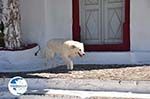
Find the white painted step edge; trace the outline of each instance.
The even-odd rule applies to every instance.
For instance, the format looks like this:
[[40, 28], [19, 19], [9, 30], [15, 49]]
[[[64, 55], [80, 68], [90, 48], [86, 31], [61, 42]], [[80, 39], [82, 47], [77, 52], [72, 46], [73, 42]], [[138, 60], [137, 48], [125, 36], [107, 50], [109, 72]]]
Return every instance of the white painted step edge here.
[[[139, 93], [123, 92], [117, 92], [109, 91], [111, 92], [105, 91], [81, 91], [69, 90], [53, 89], [44, 89], [44, 92], [47, 92], [43, 94], [46, 95], [54, 95], [52, 94], [61, 95], [76, 96], [81, 97], [82, 99], [86, 98], [95, 97], [108, 97], [123, 98], [129, 98], [144, 99], [150, 99], [150, 94], [143, 93]], [[34, 94], [36, 92], [34, 91], [33, 91]], [[31, 94], [32, 92], [32, 90], [31, 92], [30, 94], [33, 95]]]

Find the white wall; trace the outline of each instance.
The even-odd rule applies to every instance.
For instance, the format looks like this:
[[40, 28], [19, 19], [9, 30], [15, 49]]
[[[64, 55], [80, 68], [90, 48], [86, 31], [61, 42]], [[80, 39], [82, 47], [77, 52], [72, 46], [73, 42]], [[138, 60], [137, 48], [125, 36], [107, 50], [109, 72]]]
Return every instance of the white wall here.
[[[72, 38], [72, 0], [22, 0], [22, 4], [21, 8], [23, 21], [22, 19], [22, 28], [24, 36], [22, 37], [26, 40], [30, 42], [35, 42], [40, 44], [41, 45], [45, 44], [46, 41], [52, 38]], [[81, 59], [81, 61], [77, 60], [74, 61], [77, 63], [90, 63], [95, 64], [93, 63], [103, 64], [107, 64], [105, 63], [111, 64], [115, 64], [128, 63], [126, 64], [135, 63], [144, 63], [149, 62], [150, 64], [150, 52], [149, 54], [150, 48], [149, 44], [150, 40], [150, 12], [149, 14], [150, 8], [150, 0], [130, 0], [131, 2], [131, 17], [130, 15], [131, 22], [130, 24], [131, 30], [130, 34], [131, 38], [131, 52], [111, 52], [107, 53], [99, 52], [93, 52], [87, 53], [85, 59]]]
[[149, 47], [150, 39], [150, 0], [130, 0], [131, 2], [131, 19], [130, 17], [131, 21], [131, 47], [132, 51], [150, 51], [150, 45]]
[[52, 38], [72, 38], [72, 1], [70, 0], [22, 0], [21, 5], [22, 20], [22, 24], [23, 38], [27, 41], [31, 42], [35, 42], [42, 45], [45, 44], [46, 41]]
[[48, 27], [47, 28], [46, 40], [50, 39], [51, 38], [72, 38], [72, 4], [71, 0], [47, 0], [46, 5], [47, 3], [47, 9], [46, 13], [47, 15], [47, 19], [46, 23]]
[[45, 18], [44, 20], [45, 12], [45, 7], [44, 9], [45, 5], [44, 0], [19, 0], [21, 1], [21, 5], [20, 10], [21, 8], [21, 13], [22, 19], [21, 24], [23, 36], [22, 36], [24, 41], [28, 43], [41, 43], [41, 40], [45, 38], [42, 37], [44, 37], [45, 29], [45, 20], [44, 22]]

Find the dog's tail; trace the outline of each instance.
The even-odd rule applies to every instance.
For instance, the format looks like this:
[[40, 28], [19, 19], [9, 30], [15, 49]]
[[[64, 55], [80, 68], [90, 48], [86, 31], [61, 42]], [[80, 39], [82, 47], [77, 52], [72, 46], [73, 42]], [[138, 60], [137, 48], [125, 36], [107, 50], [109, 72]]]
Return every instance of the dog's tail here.
[[35, 56], [37, 56], [41, 49], [39, 44], [38, 46], [40, 48], [35, 52]]

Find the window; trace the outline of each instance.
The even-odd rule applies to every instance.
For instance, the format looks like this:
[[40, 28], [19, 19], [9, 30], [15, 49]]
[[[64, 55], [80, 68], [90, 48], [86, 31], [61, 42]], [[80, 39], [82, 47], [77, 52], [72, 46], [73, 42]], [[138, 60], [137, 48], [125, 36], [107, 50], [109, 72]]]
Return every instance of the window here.
[[73, 0], [73, 39], [76, 40], [83, 42], [85, 45], [85, 50], [88, 51], [129, 51], [130, 49], [129, 23], [129, 0]]

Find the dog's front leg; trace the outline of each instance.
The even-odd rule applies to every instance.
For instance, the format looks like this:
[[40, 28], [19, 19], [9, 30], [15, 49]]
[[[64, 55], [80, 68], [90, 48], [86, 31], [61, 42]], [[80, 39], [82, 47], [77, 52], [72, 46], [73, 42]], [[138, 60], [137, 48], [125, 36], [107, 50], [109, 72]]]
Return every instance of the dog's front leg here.
[[68, 71], [69, 70], [73, 70], [73, 61], [67, 56], [63, 56], [63, 59], [67, 66]]

